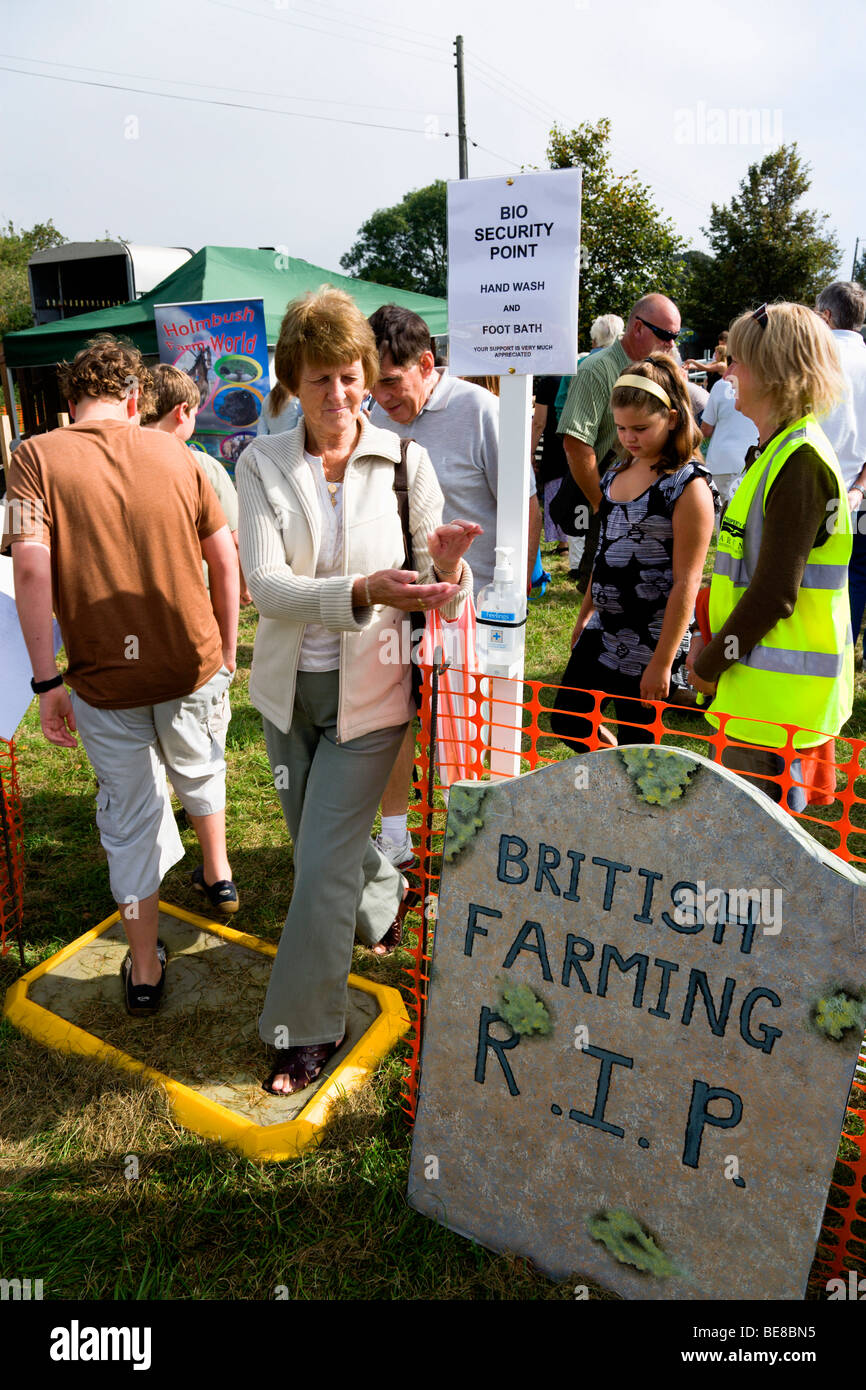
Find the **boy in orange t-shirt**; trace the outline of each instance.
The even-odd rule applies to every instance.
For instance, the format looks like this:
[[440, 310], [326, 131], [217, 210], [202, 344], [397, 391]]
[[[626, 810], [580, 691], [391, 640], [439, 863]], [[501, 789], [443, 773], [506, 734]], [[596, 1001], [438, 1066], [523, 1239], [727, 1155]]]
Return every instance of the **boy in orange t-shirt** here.
[[[8, 473], [6, 530], [1, 548], [11, 546], [17, 609], [33, 670], [43, 734], [61, 747], [76, 747], [78, 731], [98, 779], [97, 822], [108, 859], [111, 884], [130, 946], [121, 970], [126, 1007], [132, 1014], [151, 1015], [159, 1006], [164, 986], [166, 954], [157, 934], [159, 881], [184, 852], [171, 809], [166, 768], [200, 841], [205, 862], [200, 874], [207, 890], [224, 889], [220, 910], [233, 912], [238, 902], [225, 847], [225, 765], [212, 734], [226, 716], [228, 687], [235, 667], [239, 570], [229, 531], [213, 490], [179, 441], [139, 427], [139, 403], [151, 380], [138, 350], [105, 334], [59, 368], [60, 386], [69, 403], [72, 426], [30, 439], [15, 452]], [[52, 609], [58, 619], [69, 663], [65, 676], [57, 672], [53, 649]], [[202, 556], [210, 569], [210, 599], [202, 576]]]

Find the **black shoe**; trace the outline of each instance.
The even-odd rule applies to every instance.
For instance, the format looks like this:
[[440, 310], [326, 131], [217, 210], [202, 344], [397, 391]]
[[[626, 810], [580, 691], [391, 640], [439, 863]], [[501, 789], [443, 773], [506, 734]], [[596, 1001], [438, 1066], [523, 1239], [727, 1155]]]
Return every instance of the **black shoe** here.
[[212, 885], [205, 882], [203, 866], [198, 866], [191, 875], [191, 883], [199, 892], [207, 896], [213, 909], [225, 915], [231, 915], [239, 910], [239, 898], [235, 884], [230, 880], [215, 881]]
[[120, 967], [120, 972], [126, 1010], [132, 1016], [140, 1017], [154, 1015], [160, 1007], [164, 988], [167, 958], [167, 949], [162, 941], [157, 941], [157, 955], [161, 963], [162, 973], [160, 981], [154, 985], [132, 983], [132, 954], [128, 951]]

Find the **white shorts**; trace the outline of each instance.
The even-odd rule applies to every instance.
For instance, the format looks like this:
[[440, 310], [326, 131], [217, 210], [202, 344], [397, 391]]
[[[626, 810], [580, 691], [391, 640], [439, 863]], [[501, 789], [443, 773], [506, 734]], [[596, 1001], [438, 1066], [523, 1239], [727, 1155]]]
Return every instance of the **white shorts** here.
[[228, 690], [232, 677], [224, 665], [209, 681], [188, 696], [161, 704], [117, 710], [92, 707], [74, 692], [70, 692], [79, 734], [98, 781], [96, 821], [107, 857], [112, 895], [118, 904], [141, 900], [156, 892], [166, 872], [185, 855], [174, 817], [166, 774], [186, 811], [195, 817], [225, 809], [225, 743], [230, 715]]

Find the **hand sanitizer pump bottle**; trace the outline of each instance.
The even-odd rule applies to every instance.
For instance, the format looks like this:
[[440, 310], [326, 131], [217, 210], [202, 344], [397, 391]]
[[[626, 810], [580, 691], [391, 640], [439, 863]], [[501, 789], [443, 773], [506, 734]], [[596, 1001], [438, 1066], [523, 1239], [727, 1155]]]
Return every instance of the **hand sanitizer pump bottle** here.
[[480, 591], [477, 601], [478, 642], [485, 672], [490, 675], [509, 676], [523, 652], [526, 599], [525, 594], [515, 582], [510, 559], [513, 550], [509, 547], [496, 547], [496, 561], [493, 582]]

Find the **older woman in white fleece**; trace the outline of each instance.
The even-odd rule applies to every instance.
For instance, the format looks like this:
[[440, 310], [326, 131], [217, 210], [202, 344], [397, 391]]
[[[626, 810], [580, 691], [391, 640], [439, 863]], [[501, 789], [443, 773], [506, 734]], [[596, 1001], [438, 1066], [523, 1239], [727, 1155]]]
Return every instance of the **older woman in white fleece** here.
[[405, 458], [409, 518], [416, 571], [403, 570], [405, 548], [395, 489], [395, 471], [401, 467], [401, 441], [393, 432], [374, 427], [361, 412], [361, 403], [378, 376], [378, 354], [372, 331], [350, 296], [327, 286], [288, 305], [274, 359], [277, 377], [301, 402], [303, 419], [289, 432], [254, 440], [239, 461], [240, 553], [260, 617], [250, 683], [251, 702], [263, 713], [266, 747], [295, 851], [293, 893], [259, 1026], [260, 1036], [278, 1049], [265, 1088], [276, 1095], [299, 1091], [315, 1081], [343, 1040], [353, 936], [381, 954], [397, 948], [401, 940], [407, 883], [369, 840], [374, 815], [412, 712], [410, 667], [393, 659], [403, 612], [436, 608], [453, 618], [472, 591], [472, 576], [463, 556], [480, 528], [467, 520], [441, 525], [442, 496], [426, 451], [410, 442]]

